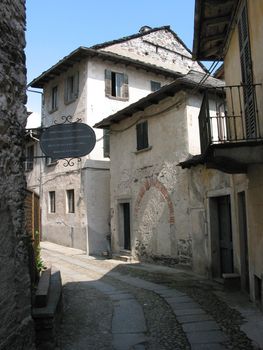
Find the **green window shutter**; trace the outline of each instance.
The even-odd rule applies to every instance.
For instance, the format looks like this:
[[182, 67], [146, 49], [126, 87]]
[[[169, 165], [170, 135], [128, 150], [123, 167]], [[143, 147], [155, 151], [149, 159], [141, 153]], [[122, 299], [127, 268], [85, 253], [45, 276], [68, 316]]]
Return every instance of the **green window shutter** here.
[[141, 150], [147, 148], [148, 148], [148, 122], [146, 121], [143, 122], [136, 125], [137, 143], [137, 150]]
[[105, 72], [105, 95], [107, 96], [111, 96], [112, 89], [111, 72], [111, 71], [106, 69]]
[[126, 74], [124, 74], [123, 90], [123, 95], [122, 97], [128, 100], [129, 98], [129, 92], [128, 79], [128, 75]]
[[245, 120], [246, 134], [247, 138], [255, 138], [257, 134], [256, 121], [255, 99], [253, 87], [253, 77], [252, 62], [249, 35], [248, 17], [246, 1], [244, 3], [238, 23], [239, 36], [240, 58], [241, 69], [242, 79], [242, 83], [244, 84], [243, 91], [244, 100]]

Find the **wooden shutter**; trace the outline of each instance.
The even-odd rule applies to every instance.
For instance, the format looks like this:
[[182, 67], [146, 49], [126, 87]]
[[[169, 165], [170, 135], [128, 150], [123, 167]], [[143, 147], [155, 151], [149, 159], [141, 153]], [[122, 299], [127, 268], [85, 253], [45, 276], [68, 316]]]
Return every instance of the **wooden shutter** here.
[[126, 74], [124, 74], [123, 90], [123, 95], [122, 97], [127, 100], [129, 99], [129, 92], [128, 79], [128, 75]]
[[244, 85], [243, 89], [245, 118], [246, 130], [246, 134], [247, 138], [256, 138], [256, 127], [255, 108], [255, 104], [253, 82], [253, 78], [252, 63], [250, 46], [247, 8], [246, 1], [244, 3], [238, 23], [239, 36], [240, 56], [241, 65], [242, 81]]
[[147, 121], [145, 121], [136, 125], [137, 143], [137, 150], [141, 150], [147, 148], [148, 148], [148, 125]]
[[111, 71], [106, 69], [105, 72], [105, 95], [107, 96], [111, 96], [112, 94], [112, 86], [111, 75]]

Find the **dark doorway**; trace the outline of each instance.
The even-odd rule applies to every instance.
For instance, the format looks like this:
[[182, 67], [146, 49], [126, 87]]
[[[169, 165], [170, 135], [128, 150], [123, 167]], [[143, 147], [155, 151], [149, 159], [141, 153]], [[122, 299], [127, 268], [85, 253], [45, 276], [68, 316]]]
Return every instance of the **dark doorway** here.
[[210, 210], [211, 232], [212, 254], [212, 271], [213, 277], [222, 277], [222, 274], [227, 273], [233, 273], [234, 268], [233, 259], [233, 252], [232, 229], [231, 216], [230, 195], [215, 197], [210, 199]]
[[238, 193], [238, 202], [239, 224], [240, 240], [241, 274], [241, 281], [242, 289], [248, 292], [249, 294], [249, 269], [248, 248], [247, 226], [246, 213], [246, 209], [245, 192], [242, 192]]
[[121, 204], [123, 215], [123, 231], [124, 245], [124, 249], [130, 250], [131, 249], [130, 236], [130, 203], [123, 203]]

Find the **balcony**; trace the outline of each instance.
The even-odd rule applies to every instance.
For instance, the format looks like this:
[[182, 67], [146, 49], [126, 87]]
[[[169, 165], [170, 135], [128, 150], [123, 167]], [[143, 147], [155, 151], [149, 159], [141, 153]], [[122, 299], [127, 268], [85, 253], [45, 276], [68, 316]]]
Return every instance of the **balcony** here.
[[262, 93], [261, 88], [261, 84], [254, 84], [252, 85], [236, 85], [207, 89], [201, 107], [199, 117], [199, 122], [201, 149], [202, 155], [205, 160], [206, 164], [213, 168], [216, 168], [226, 172], [233, 173], [246, 172], [248, 164], [263, 163], [263, 122], [262, 111], [259, 112], [257, 99]]

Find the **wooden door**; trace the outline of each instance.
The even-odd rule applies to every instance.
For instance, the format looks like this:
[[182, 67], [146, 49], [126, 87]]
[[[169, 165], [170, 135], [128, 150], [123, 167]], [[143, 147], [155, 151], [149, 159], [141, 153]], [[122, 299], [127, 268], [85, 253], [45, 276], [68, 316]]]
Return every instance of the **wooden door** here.
[[123, 219], [124, 231], [123, 229], [124, 235], [124, 249], [130, 250], [131, 246], [130, 241], [130, 204], [128, 203], [124, 203], [122, 204], [123, 210]]
[[238, 195], [238, 200], [239, 222], [240, 243], [241, 273], [241, 279], [242, 289], [243, 289], [249, 293], [249, 268], [248, 247], [247, 226], [246, 215], [246, 211], [245, 192], [240, 192]]
[[219, 235], [220, 265], [221, 275], [224, 273], [233, 273], [234, 268], [233, 267], [233, 249], [232, 232], [231, 213], [230, 200], [230, 196], [222, 196], [217, 198], [218, 222], [219, 227], [218, 228]]

